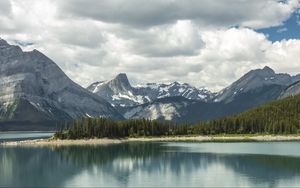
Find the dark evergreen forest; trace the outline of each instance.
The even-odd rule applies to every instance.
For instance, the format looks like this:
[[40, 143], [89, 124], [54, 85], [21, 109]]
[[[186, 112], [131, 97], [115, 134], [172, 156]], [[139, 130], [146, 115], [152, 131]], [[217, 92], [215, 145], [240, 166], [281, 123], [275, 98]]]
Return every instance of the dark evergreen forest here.
[[143, 119], [115, 121], [111, 119], [101, 118], [83, 118], [69, 123], [66, 128], [54, 134], [56, 138], [65, 139], [98, 138], [116, 138], [135, 137], [158, 136], [192, 135], [206, 135], [229, 134], [295, 134], [300, 133], [300, 95], [297, 95], [263, 105], [237, 115], [227, 117], [216, 120], [201, 122], [195, 125], [187, 124], [178, 124], [171, 122]]

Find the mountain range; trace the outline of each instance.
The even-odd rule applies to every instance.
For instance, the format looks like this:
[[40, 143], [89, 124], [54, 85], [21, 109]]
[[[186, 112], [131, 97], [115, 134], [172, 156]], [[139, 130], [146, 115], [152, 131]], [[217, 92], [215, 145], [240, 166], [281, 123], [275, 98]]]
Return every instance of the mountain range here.
[[133, 87], [129, 82], [126, 74], [120, 74], [113, 79], [109, 81], [96, 82], [91, 85], [87, 89], [105, 99], [115, 106], [124, 117], [128, 119], [138, 119], [142, 118], [151, 119], [169, 120], [183, 122], [194, 122], [219, 118], [241, 112], [264, 103], [280, 98], [291, 95], [292, 90], [294, 94], [300, 93], [300, 90], [295, 92], [295, 88], [300, 88], [300, 83], [296, 82], [300, 80], [300, 75], [292, 76], [288, 74], [277, 74], [271, 68], [266, 66], [262, 69], [251, 70], [235, 82], [219, 92], [215, 93], [211, 92], [206, 89], [193, 87], [188, 84], [181, 84], [177, 82], [166, 84], [149, 83], [142, 86]]
[[65, 122], [83, 117], [108, 117], [114, 119], [137, 119], [141, 118], [185, 122], [195, 122], [220, 118], [229, 115], [235, 114], [270, 101], [300, 94], [300, 75], [292, 76], [288, 74], [277, 74], [269, 67], [250, 71], [235, 82], [219, 92], [214, 93], [203, 87], [198, 88], [185, 83], [174, 82], [170, 83], [147, 83], [143, 85], [132, 86], [125, 73], [119, 74], [111, 80], [95, 82], [85, 89], [72, 81], [53, 61], [37, 50], [25, 52], [18, 46], [10, 45], [4, 40], [0, 38], [0, 130], [34, 130], [53, 129]]
[[190, 85], [186, 83], [182, 84], [175, 82], [168, 84], [147, 83], [147, 84], [134, 87], [130, 84], [127, 76], [125, 73], [121, 73], [111, 80], [105, 81], [96, 82], [87, 87], [88, 90], [100, 96], [108, 101], [116, 107], [124, 107], [133, 106], [146, 103], [156, 101], [154, 100], [168, 97], [181, 96], [187, 98], [187, 99], [203, 101], [207, 102], [211, 100], [214, 94], [204, 88], [197, 88]]

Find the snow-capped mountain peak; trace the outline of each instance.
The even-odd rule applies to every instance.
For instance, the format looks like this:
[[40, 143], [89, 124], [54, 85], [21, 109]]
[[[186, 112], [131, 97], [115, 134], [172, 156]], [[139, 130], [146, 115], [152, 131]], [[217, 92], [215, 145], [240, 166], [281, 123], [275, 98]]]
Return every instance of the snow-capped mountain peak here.
[[118, 75], [113, 79], [109, 81], [105, 82], [97, 82], [90, 85], [87, 89], [94, 93], [95, 93], [104, 98], [110, 102], [115, 106], [132, 106], [141, 104], [153, 101], [157, 99], [168, 97], [181, 96], [193, 100], [206, 101], [211, 100], [212, 96], [211, 92], [204, 88], [199, 89], [190, 85], [186, 83], [180, 83], [176, 81], [171, 83], [164, 83], [160, 84], [156, 83], [148, 83], [140, 85], [133, 87], [128, 80], [127, 75], [123, 73]]

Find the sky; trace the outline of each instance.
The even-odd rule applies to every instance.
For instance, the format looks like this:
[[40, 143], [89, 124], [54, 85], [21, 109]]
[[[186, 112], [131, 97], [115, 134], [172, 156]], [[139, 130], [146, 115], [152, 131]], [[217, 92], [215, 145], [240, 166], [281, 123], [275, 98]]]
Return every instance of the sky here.
[[126, 73], [133, 84], [152, 82], [165, 83], [175, 81], [186, 83], [199, 87], [203, 86], [213, 91], [217, 91], [225, 87], [250, 70], [269, 66], [277, 72], [288, 73], [294, 75], [300, 73], [300, 0], [174, 0], [53, 0], [0, 0], [0, 37], [13, 44], [18, 44], [26, 51], [36, 49], [42, 52], [58, 64], [61, 69], [74, 81], [85, 87], [96, 81], [109, 80], [119, 73]]

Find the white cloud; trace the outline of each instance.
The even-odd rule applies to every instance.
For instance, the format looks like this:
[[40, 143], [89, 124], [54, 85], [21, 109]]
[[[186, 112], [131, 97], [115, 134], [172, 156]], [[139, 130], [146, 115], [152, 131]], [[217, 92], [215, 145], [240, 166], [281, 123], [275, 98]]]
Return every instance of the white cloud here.
[[279, 29], [275, 32], [282, 33], [287, 31], [289, 30], [285, 27]]
[[1, 0], [0, 3], [0, 15], [5, 16], [9, 15], [11, 12], [11, 4], [9, 0]]
[[[87, 1], [75, 0], [70, 1], [34, 0], [11, 0], [10, 16], [0, 16], [0, 32], [2, 37], [12, 42], [16, 40], [25, 43], [33, 43], [33, 45], [24, 46], [25, 51], [36, 48], [51, 58], [75, 81], [85, 86], [95, 81], [109, 79], [121, 72], [126, 72], [133, 83], [148, 82], [165, 82], [176, 81], [187, 82], [197, 86], [206, 86], [214, 90], [223, 88], [251, 69], [268, 65], [281, 72], [295, 73], [300, 72], [300, 67], [297, 62], [299, 51], [299, 40], [280, 41], [273, 43], [267, 39], [265, 35], [255, 32], [252, 28], [258, 28], [279, 25], [291, 15], [295, 8], [299, 6], [299, 2], [292, 0], [285, 3], [270, 0], [266, 1], [256, 0], [249, 1], [219, 0], [214, 1], [208, 0], [155, 0], [151, 1], [139, 0], [128, 0], [131, 2], [120, 0]], [[240, 25], [236, 28], [230, 27]]]
[[163, 57], [184, 56], [188, 56], [197, 55], [204, 44], [201, 38], [200, 32], [198, 27], [188, 20], [181, 20], [171, 25], [160, 27], [154, 27], [148, 30], [140, 31], [140, 35], [138, 37], [132, 38], [130, 42], [132, 45], [130, 46], [133, 53], [140, 54], [145, 56], [156, 57]]
[[287, 72], [293, 74], [299, 74], [300, 72], [299, 56], [300, 50], [300, 40], [291, 39], [289, 40], [281, 40], [283, 41], [273, 43], [271, 47], [269, 49], [266, 54], [267, 62], [270, 66], [274, 67], [275, 70], [282, 72]]
[[275, 0], [265, 0], [267, 1], [255, 0], [248, 1], [242, 0], [213, 0], [156, 0], [100, 0], [102, 1], [94, 0], [65, 0], [60, 2], [64, 11], [63, 15], [73, 16], [86, 17], [112, 23], [117, 23], [145, 27], [159, 25], [177, 21], [178, 20], [194, 20], [203, 25], [233, 26], [238, 25], [256, 28], [268, 27], [280, 24], [289, 17], [294, 10], [299, 7], [299, 0], [289, 0], [285, 3]]
[[273, 43], [267, 39], [264, 35], [256, 32], [250, 29], [239, 29], [234, 28], [215, 31], [210, 31], [203, 33], [203, 41], [205, 42], [206, 46], [196, 60], [202, 65], [203, 69], [199, 74], [200, 82], [204, 83], [217, 90], [227, 86], [229, 84], [250, 70], [250, 69], [261, 68], [267, 65], [273, 68], [278, 72], [287, 72], [292, 74], [296, 74], [300, 73], [300, 68], [297, 54], [300, 54], [300, 40], [284, 40]]

